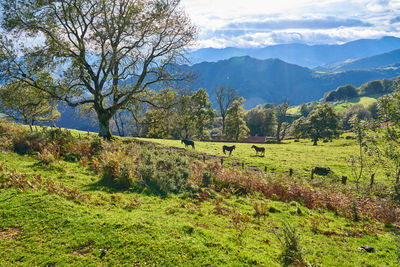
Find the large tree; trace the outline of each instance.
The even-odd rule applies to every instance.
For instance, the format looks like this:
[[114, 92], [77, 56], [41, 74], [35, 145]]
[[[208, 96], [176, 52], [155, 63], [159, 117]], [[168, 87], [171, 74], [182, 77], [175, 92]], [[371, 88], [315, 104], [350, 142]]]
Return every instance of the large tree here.
[[218, 109], [222, 119], [222, 134], [225, 135], [225, 123], [227, 114], [227, 110], [231, 107], [232, 103], [239, 98], [237, 90], [231, 86], [217, 86], [219, 87], [214, 88], [215, 97], [217, 105], [218, 105]]
[[244, 102], [244, 98], [238, 98], [240, 99], [234, 101], [231, 106], [227, 111], [226, 124], [226, 137], [233, 139], [237, 141], [241, 139], [246, 137], [249, 132], [249, 130], [244, 119], [245, 113], [242, 103]]
[[72, 107], [88, 104], [92, 106], [97, 115], [99, 126], [99, 135], [106, 138], [111, 138], [110, 120], [117, 111], [123, 109], [132, 102], [148, 101], [145, 93], [154, 84], [185, 79], [186, 75], [173, 69], [182, 57], [183, 49], [193, 42], [196, 32], [189, 19], [179, 6], [180, 0], [32, 0], [23, 1], [15, 0], [0, 0], [4, 12], [1, 18], [4, 32], [0, 44], [0, 74], [4, 81], [19, 81], [49, 94], [56, 99], [64, 101]]
[[33, 130], [32, 126], [36, 123], [55, 121], [60, 115], [57, 109], [57, 103], [37, 89], [29, 87], [17, 82], [4, 85], [0, 87], [0, 111], [16, 121], [19, 121], [29, 125], [31, 131]]
[[194, 123], [195, 129], [195, 136], [200, 140], [209, 138], [209, 134], [207, 131], [207, 129], [212, 127], [212, 125], [215, 115], [215, 110], [211, 108], [212, 104], [209, 100], [209, 97], [205, 89], [200, 88], [200, 89], [194, 92], [191, 97], [191, 110], [192, 118], [191, 118]]
[[286, 101], [284, 101], [284, 102], [276, 106], [275, 105], [275, 109], [276, 125], [277, 125], [276, 132], [276, 139], [277, 143], [280, 143], [286, 133], [287, 127], [283, 127], [285, 122], [287, 111], [289, 107], [289, 103]]
[[248, 127], [250, 131], [250, 135], [253, 136], [270, 136], [274, 134], [275, 119], [275, 115], [273, 110], [271, 109], [266, 109], [254, 108], [247, 112], [245, 119]]
[[328, 104], [324, 104], [316, 107], [315, 109], [311, 111], [307, 118], [302, 117], [294, 122], [294, 129], [293, 134], [297, 137], [307, 137], [312, 139], [314, 145], [318, 144], [319, 139], [323, 138], [326, 139], [331, 139], [339, 135], [339, 123], [340, 119], [334, 110], [332, 105]]

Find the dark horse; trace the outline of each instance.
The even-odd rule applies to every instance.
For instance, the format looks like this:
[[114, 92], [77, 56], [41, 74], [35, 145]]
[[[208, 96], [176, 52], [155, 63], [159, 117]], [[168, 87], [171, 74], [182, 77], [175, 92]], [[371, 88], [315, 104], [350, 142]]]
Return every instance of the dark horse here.
[[258, 147], [254, 145], [250, 148], [254, 148], [256, 152], [256, 156], [257, 156], [259, 152], [264, 156], [265, 156], [265, 148], [263, 147]]
[[225, 151], [228, 151], [229, 152], [229, 156], [231, 155], [232, 151], [236, 148], [235, 145], [231, 146], [228, 146], [224, 145], [223, 148], [223, 153], [226, 154]]
[[182, 140], [181, 139], [181, 144], [185, 144], [185, 148], [189, 147], [187, 146], [192, 146], [193, 150], [195, 148], [194, 141], [188, 140], [184, 140], [186, 139]]

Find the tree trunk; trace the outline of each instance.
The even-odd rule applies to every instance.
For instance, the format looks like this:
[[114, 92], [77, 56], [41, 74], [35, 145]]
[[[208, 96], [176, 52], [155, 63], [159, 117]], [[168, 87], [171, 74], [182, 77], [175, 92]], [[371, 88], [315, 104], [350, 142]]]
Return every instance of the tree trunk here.
[[121, 124], [121, 128], [122, 136], [125, 136], [125, 128], [123, 118], [121, 117], [121, 113], [118, 113], [118, 116]]
[[314, 139], [313, 141], [314, 141], [313, 145], [316, 146], [318, 141], [318, 139]]
[[112, 116], [111, 116], [105, 112], [97, 112], [99, 124], [99, 136], [105, 139], [109, 140], [112, 138], [112, 134], [110, 130], [110, 120]]
[[116, 115], [115, 113], [113, 118], [118, 132], [119, 136], [122, 136], [121, 129], [120, 131], [119, 123], [118, 119], [117, 114]]
[[282, 124], [279, 122], [278, 121], [277, 128], [276, 137], [277, 143], [280, 143], [280, 133]]
[[225, 116], [221, 114], [222, 120], [222, 138], [225, 139]]

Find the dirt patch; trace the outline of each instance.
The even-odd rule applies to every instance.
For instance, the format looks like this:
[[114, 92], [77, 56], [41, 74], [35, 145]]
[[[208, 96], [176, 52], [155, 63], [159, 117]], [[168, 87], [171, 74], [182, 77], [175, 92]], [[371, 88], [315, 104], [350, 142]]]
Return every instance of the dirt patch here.
[[16, 237], [21, 230], [20, 228], [16, 227], [11, 227], [7, 229], [1, 229], [0, 232], [0, 240], [8, 240], [16, 238]]

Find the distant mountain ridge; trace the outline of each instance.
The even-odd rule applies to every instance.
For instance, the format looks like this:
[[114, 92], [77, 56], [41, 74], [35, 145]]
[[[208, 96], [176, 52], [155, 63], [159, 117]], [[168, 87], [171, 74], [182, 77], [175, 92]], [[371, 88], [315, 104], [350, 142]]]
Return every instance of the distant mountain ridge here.
[[204, 62], [215, 62], [239, 56], [249, 56], [259, 59], [278, 58], [286, 62], [310, 68], [314, 68], [319, 66], [351, 59], [358, 59], [372, 56], [389, 52], [400, 48], [400, 38], [387, 36], [379, 39], [362, 39], [350, 42], [340, 45], [317, 45], [295, 44], [285, 44], [269, 46], [262, 48], [236, 48], [230, 47], [221, 49], [211, 48], [205, 48], [194, 51], [187, 55], [193, 64]]
[[213, 88], [222, 85], [230, 85], [234, 87], [239, 91], [239, 95], [246, 98], [245, 108], [250, 108], [266, 102], [273, 102], [277, 103], [287, 100], [292, 104], [299, 104], [321, 99], [324, 93], [335, 89], [339, 86], [347, 84], [351, 84], [357, 87], [366, 82], [386, 78], [392, 78], [400, 75], [400, 67], [363, 70], [355, 70], [343, 71], [332, 73], [320, 73], [307, 68], [285, 62], [279, 59], [272, 59], [260, 60], [245, 56], [214, 62], [203, 62], [192, 66], [186, 65], [181, 67], [186, 71], [196, 73], [198, 76], [197, 80], [190, 85], [190, 89], [206, 88], [212, 101], [214, 97]]
[[348, 60], [331, 64], [326, 65], [315, 68], [315, 70], [332, 72], [333, 71], [338, 71], [351, 70], [364, 69], [381, 68], [385, 67], [394, 66], [400, 63], [400, 48], [392, 51], [385, 53], [377, 55], [356, 60]]

